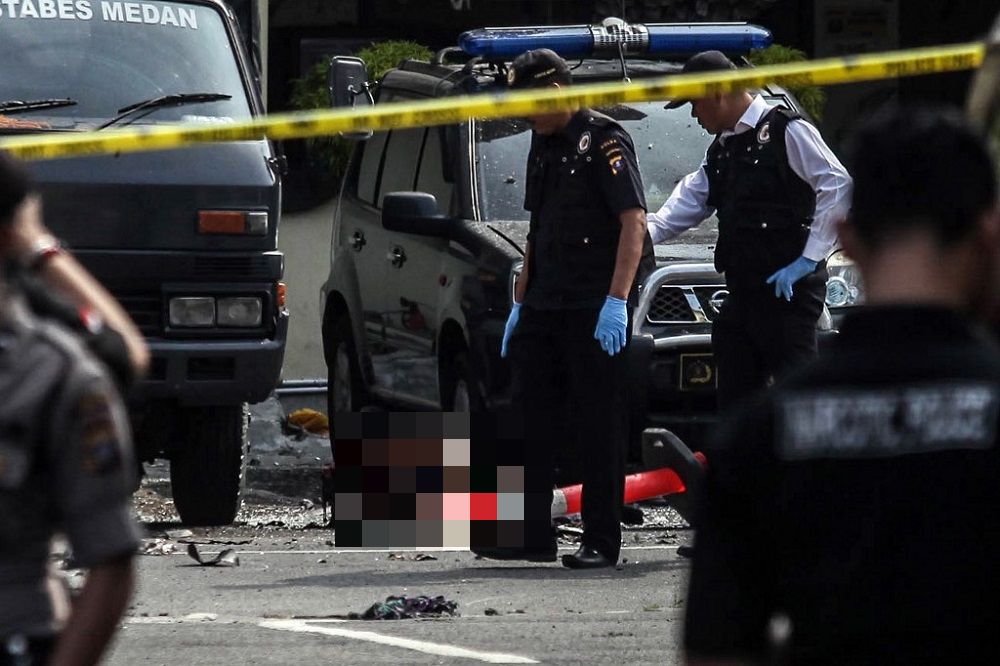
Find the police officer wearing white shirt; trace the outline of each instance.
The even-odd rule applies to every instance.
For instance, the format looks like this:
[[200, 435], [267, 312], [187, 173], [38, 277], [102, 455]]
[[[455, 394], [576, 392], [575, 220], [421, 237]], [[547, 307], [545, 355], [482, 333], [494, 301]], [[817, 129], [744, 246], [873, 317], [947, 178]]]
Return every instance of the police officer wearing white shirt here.
[[[713, 350], [718, 368], [718, 400], [721, 410], [764, 387], [771, 380], [815, 355], [817, 346], [815, 326], [824, 304], [826, 274], [825, 259], [837, 243], [835, 222], [844, 217], [849, 206], [851, 178], [815, 128], [790, 109], [769, 106], [762, 96], [740, 91], [688, 100], [673, 100], [666, 108], [677, 108], [690, 101], [692, 115], [706, 131], [716, 135], [700, 168], [682, 179], [658, 212], [648, 214], [648, 228], [654, 244], [670, 240], [716, 213], [719, 220], [719, 236], [715, 252], [715, 269], [725, 274], [729, 296], [713, 326]], [[693, 56], [684, 66], [683, 73], [735, 69], [735, 65], [720, 51], [706, 51]]]

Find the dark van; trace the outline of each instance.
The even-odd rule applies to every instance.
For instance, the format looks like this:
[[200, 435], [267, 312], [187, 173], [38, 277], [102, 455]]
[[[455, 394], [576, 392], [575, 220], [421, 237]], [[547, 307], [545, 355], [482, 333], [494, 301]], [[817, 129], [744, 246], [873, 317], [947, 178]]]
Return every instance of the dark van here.
[[[239, 507], [247, 444], [247, 403], [262, 401], [278, 382], [289, 317], [284, 307], [283, 258], [276, 245], [280, 205], [280, 163], [269, 141], [259, 140], [164, 151], [42, 161], [31, 164], [43, 190], [46, 223], [123, 304], [147, 338], [153, 355], [152, 370], [130, 398], [141, 459], [170, 458], [173, 499], [183, 521], [189, 525], [230, 524]], [[264, 113], [258, 82], [231, 10], [218, 0], [124, 2], [120, 0], [11, 0], [0, 8], [0, 134], [68, 133], [167, 123], [227, 124]]]

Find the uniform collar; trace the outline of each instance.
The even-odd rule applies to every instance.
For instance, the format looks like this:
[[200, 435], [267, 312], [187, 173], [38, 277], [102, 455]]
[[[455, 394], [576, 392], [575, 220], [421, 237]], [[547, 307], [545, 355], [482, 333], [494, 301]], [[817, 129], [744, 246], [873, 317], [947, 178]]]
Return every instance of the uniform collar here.
[[577, 139], [588, 127], [590, 123], [591, 114], [589, 109], [581, 109], [575, 112], [566, 126], [559, 135], [575, 143]]
[[763, 116], [769, 112], [772, 108], [761, 95], [756, 95], [733, 129], [729, 130], [725, 130], [718, 136], [723, 139], [755, 128]]

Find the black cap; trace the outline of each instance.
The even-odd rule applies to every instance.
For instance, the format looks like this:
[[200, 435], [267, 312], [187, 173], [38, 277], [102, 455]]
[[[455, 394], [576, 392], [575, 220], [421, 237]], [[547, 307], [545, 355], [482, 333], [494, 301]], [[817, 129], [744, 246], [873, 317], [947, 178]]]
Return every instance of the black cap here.
[[4, 152], [0, 152], [0, 225], [11, 223], [14, 212], [27, 196], [33, 192], [35, 188], [33, 181], [27, 170], [20, 161], [13, 158]]
[[520, 89], [543, 86], [553, 83], [568, 84], [573, 80], [568, 66], [562, 58], [552, 50], [543, 48], [527, 51], [516, 57], [508, 69], [507, 83], [509, 88]]
[[[691, 57], [684, 65], [680, 73], [684, 74], [700, 72], [732, 70], [737, 69], [736, 65], [725, 55], [721, 52], [716, 50], [711, 50], [698, 53]], [[679, 100], [673, 100], [664, 107], [666, 109], [676, 109], [691, 101], [687, 99], [681, 99]]]

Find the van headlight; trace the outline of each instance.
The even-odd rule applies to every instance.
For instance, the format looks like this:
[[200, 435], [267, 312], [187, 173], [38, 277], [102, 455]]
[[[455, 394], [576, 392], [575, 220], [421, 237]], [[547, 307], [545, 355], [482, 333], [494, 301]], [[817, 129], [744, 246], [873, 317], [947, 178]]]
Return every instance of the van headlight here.
[[860, 273], [857, 267], [846, 255], [843, 251], [838, 250], [827, 259], [827, 267], [829, 275], [826, 285], [825, 303], [829, 308], [839, 308], [859, 305], [864, 302], [864, 293]]
[[258, 296], [180, 296], [170, 298], [168, 303], [169, 321], [170, 326], [179, 328], [210, 327], [249, 328], [258, 327], [262, 324], [263, 310], [263, 300]]
[[210, 327], [214, 325], [216, 320], [216, 300], [212, 297], [176, 297], [169, 300], [169, 321], [171, 326], [180, 327]]

